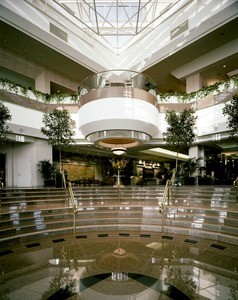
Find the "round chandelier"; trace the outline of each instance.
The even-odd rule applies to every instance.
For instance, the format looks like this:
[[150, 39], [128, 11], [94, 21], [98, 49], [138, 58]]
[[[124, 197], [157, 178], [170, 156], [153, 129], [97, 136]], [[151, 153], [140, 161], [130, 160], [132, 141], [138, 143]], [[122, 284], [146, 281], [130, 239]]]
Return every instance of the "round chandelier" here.
[[114, 154], [120, 156], [126, 153], [126, 148], [122, 147], [114, 147], [116, 148], [111, 148], [111, 150], [113, 153]]

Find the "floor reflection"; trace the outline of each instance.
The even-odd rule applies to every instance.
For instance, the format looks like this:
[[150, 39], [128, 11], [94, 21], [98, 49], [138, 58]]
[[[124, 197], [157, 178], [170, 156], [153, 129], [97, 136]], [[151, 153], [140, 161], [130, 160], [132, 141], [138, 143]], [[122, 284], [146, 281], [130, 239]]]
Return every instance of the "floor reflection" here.
[[157, 236], [152, 234], [120, 233], [109, 234], [101, 233], [81, 236], [75, 239], [71, 236], [63, 236], [53, 240], [48, 237], [44, 239], [13, 245], [0, 249], [0, 265], [1, 271], [0, 284], [0, 299], [9, 300], [65, 299], [108, 300], [124, 300], [183, 299], [222, 299], [238, 299], [238, 283], [237, 279], [238, 263], [237, 246], [199, 238], [191, 238], [181, 235]]

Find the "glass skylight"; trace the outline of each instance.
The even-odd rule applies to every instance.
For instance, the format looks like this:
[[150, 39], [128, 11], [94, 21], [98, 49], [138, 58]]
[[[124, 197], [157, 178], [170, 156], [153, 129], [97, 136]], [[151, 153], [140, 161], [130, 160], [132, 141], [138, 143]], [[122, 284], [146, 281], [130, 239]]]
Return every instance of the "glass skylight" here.
[[117, 52], [130, 45], [138, 39], [152, 31], [157, 26], [159, 21], [163, 21], [163, 19], [172, 7], [182, 0], [163, 0], [159, 1], [153, 0], [123, 0], [106, 1], [98, 0], [54, 0], [69, 13], [80, 21], [81, 27], [79, 28], [90, 34], [101, 38]]

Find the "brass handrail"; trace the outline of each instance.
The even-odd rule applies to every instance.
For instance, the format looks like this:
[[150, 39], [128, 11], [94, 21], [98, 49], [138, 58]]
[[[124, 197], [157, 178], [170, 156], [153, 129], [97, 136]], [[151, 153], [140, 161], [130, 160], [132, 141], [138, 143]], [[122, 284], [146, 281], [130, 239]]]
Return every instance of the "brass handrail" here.
[[175, 175], [175, 170], [173, 170], [172, 178], [167, 180], [166, 183], [162, 199], [162, 201], [159, 207], [159, 212], [162, 213], [164, 209], [166, 199], [168, 199], [168, 205], [170, 201], [170, 188], [171, 188], [174, 181]]
[[76, 237], [76, 218], [78, 210], [78, 208], [75, 202], [75, 199], [73, 191], [71, 182], [68, 182], [68, 187], [70, 202], [73, 208], [74, 218], [73, 222], [74, 226], [73, 224], [74, 228], [74, 237]]
[[65, 175], [64, 171], [61, 171], [62, 178], [63, 182], [63, 187], [66, 188], [67, 187]]
[[71, 182], [68, 182], [68, 187], [69, 195], [70, 203], [68, 203], [72, 205], [72, 207], [75, 207], [76, 206], [75, 201], [74, 195]]
[[169, 180], [167, 180], [166, 183], [162, 199], [162, 201], [159, 207], [159, 212], [162, 213], [165, 205], [166, 198], [168, 197], [168, 202], [169, 200], [169, 189], [171, 185], [171, 181]]
[[[67, 184], [64, 171], [61, 171], [62, 180], [63, 186], [66, 192], [67, 192]], [[67, 196], [65, 194], [65, 205], [69, 205], [69, 193], [68, 191]]]

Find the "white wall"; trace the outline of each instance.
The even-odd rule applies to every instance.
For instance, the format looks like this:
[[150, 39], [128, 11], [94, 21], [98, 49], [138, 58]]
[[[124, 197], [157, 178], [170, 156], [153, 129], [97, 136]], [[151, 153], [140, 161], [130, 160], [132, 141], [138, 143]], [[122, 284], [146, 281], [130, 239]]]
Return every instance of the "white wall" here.
[[38, 165], [39, 161], [44, 159], [48, 159], [52, 160], [52, 147], [48, 145], [47, 140], [36, 139], [34, 143], [8, 143], [1, 148], [1, 152], [6, 154], [6, 186], [24, 187], [41, 186], [43, 185], [43, 180], [40, 175], [38, 171]]
[[198, 118], [196, 123], [197, 127], [197, 135], [200, 136], [226, 131], [228, 130], [227, 127], [227, 119], [223, 114], [222, 110], [224, 107], [224, 103], [223, 103], [216, 105], [198, 110], [196, 114]]

